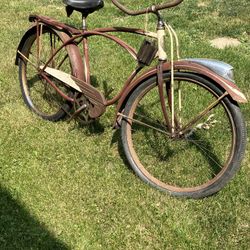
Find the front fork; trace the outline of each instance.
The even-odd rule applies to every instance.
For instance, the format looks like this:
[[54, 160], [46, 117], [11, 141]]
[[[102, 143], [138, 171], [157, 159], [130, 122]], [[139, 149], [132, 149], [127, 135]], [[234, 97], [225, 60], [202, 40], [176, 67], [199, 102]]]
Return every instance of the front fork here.
[[162, 110], [166, 125], [168, 129], [168, 132], [170, 132], [172, 131], [171, 126], [171, 122], [168, 115], [165, 101], [164, 94], [164, 88], [163, 69], [163, 61], [159, 61], [159, 63], [157, 67], [157, 78], [158, 88], [160, 100]]
[[163, 69], [163, 65], [167, 60], [167, 55], [165, 51], [165, 34], [166, 36], [165, 28], [165, 24], [161, 19], [159, 15], [159, 17], [157, 30], [158, 48], [158, 54], [159, 60], [157, 68], [157, 75], [158, 81], [157, 79], [160, 101], [163, 114], [163, 115], [168, 131], [171, 135], [173, 137], [178, 126], [178, 122], [174, 111], [174, 67], [172, 43], [173, 43], [172, 38], [171, 41], [171, 72], [170, 89], [169, 86], [166, 87], [168, 102], [171, 112], [171, 119], [170, 119], [168, 114], [164, 96], [164, 88]]
[[[168, 132], [170, 133], [172, 137], [176, 136], [176, 132], [180, 130], [181, 128], [181, 120], [177, 118], [177, 114], [174, 109], [174, 87], [172, 83], [171, 82], [166, 84], [166, 86], [164, 84], [163, 73], [163, 66], [164, 62], [160, 61], [157, 67], [157, 81], [159, 94], [161, 107]], [[168, 113], [165, 99], [164, 94], [164, 86], [165, 86], [165, 90], [167, 95], [167, 101], [169, 109], [171, 113], [171, 120]], [[179, 92], [179, 101], [181, 97]], [[180, 89], [178, 85], [178, 92]]]

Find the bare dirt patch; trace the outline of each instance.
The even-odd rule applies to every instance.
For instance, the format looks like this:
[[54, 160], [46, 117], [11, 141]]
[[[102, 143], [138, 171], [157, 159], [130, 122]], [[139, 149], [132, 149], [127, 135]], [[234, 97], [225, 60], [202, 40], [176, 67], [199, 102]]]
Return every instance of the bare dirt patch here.
[[209, 5], [210, 1], [199, 1], [197, 5], [199, 7], [207, 7]]
[[221, 38], [217, 38], [210, 41], [211, 45], [216, 48], [223, 49], [227, 47], [236, 47], [240, 45], [241, 43], [238, 39], [227, 37], [219, 37]]

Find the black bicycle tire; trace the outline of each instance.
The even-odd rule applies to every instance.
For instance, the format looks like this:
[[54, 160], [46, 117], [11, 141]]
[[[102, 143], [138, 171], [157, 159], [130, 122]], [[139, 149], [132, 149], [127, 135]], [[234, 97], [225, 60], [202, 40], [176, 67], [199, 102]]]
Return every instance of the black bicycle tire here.
[[[246, 129], [244, 120], [240, 110], [237, 104], [230, 97], [226, 97], [223, 101], [229, 110], [232, 116], [236, 131], [236, 142], [235, 148], [232, 159], [230, 163], [224, 172], [220, 177], [220, 178], [210, 185], [204, 188], [190, 192], [178, 192], [160, 187], [153, 181], [147, 177], [136, 163], [131, 153], [129, 143], [127, 137], [127, 131], [128, 121], [125, 119], [122, 120], [121, 129], [121, 135], [124, 152], [129, 164], [133, 170], [139, 178], [150, 185], [168, 193], [171, 195], [175, 196], [193, 198], [201, 198], [212, 195], [222, 189], [233, 177], [239, 169], [244, 154], [246, 143]], [[127, 116], [132, 106], [138, 95], [146, 88], [150, 85], [155, 84], [156, 80], [156, 77], [151, 77], [136, 88], [128, 99], [124, 111], [124, 115]], [[214, 91], [219, 95], [222, 95], [223, 91], [214, 83], [199, 75], [194, 74], [190, 73], [175, 73], [175, 77], [179, 76], [180, 77], [190, 78], [190, 81], [194, 79], [201, 82]], [[164, 79], [165, 79], [170, 77], [170, 73], [164, 73]]]

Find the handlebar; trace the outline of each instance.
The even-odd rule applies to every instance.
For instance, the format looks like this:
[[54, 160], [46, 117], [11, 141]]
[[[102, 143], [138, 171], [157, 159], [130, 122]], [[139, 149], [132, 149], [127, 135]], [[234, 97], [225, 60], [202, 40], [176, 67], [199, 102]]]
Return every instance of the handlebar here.
[[127, 8], [116, 0], [112, 0], [112, 3], [118, 8], [122, 11], [129, 15], [136, 16], [134, 15], [139, 15], [149, 13], [154, 13], [158, 11], [163, 9], [170, 8], [174, 7], [180, 4], [183, 0], [174, 0], [170, 2], [162, 4], [156, 5], [154, 5], [150, 7], [136, 11], [131, 10]]

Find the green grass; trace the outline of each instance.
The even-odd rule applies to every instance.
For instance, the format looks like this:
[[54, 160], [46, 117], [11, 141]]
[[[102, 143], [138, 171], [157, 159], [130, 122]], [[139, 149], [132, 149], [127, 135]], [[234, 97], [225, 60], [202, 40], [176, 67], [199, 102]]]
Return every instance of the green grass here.
[[[2, 0], [0, 7], [0, 22], [1, 28], [0, 59], [1, 63], [0, 80], [0, 196], [0, 249], [248, 249], [250, 244], [249, 239], [249, 186], [250, 161], [248, 148], [240, 171], [230, 183], [218, 194], [202, 200], [189, 200], [173, 198], [146, 185], [129, 170], [120, 147], [120, 133], [111, 129], [115, 108], [110, 108], [96, 126], [83, 127], [73, 122], [65, 122], [53, 123], [42, 120], [27, 109], [22, 99], [18, 79], [17, 69], [14, 64], [17, 45], [29, 24], [27, 18], [30, 13], [37, 13], [50, 16], [77, 26], [81, 22], [76, 12], [71, 19], [67, 19], [63, 6], [60, 1], [50, 0], [37, 1], [33, 0]], [[232, 1], [207, 1], [207, 7], [197, 7], [198, 0], [186, 0], [178, 8], [164, 12], [167, 20], [175, 27], [180, 37], [182, 52], [182, 57], [203, 57], [214, 58], [225, 61], [233, 65], [235, 69], [236, 83], [250, 100], [249, 80], [250, 76], [249, 0], [242, 0], [239, 5]], [[92, 65], [93, 73], [101, 87], [106, 83], [118, 90], [134, 66], [129, 59], [119, 49], [113, 55], [110, 42], [94, 43], [94, 37], [91, 49], [93, 56]], [[89, 17], [89, 27], [120, 26], [127, 26], [144, 28], [145, 17], [128, 17], [119, 12], [109, 1], [105, 1], [105, 8]], [[222, 36], [238, 38], [242, 43], [239, 47], [220, 50], [210, 47], [208, 40]], [[249, 135], [250, 115], [250, 103], [240, 106], [247, 123]], [[126, 40], [138, 49], [138, 39], [130, 34]], [[154, 18], [149, 17], [149, 28], [154, 29]], [[129, 0], [130, 5], [135, 1]]]

